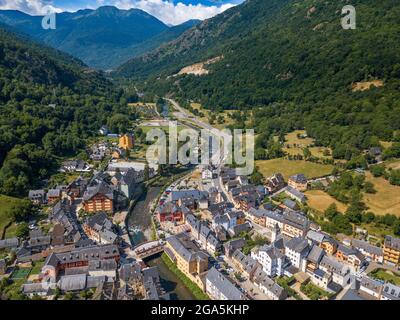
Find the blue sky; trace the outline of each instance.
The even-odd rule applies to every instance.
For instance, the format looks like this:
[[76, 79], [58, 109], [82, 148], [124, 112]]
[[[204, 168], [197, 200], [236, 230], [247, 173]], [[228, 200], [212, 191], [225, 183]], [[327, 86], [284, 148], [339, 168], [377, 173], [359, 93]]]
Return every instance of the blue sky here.
[[16, 9], [31, 14], [38, 15], [46, 13], [50, 8], [55, 11], [59, 12], [64, 11], [75, 11], [87, 8], [94, 9], [103, 5], [112, 5], [122, 9], [139, 8], [155, 16], [166, 23], [176, 25], [191, 19], [199, 19], [201, 20], [209, 18], [245, 1], [243, 0], [0, 0], [0, 9]]

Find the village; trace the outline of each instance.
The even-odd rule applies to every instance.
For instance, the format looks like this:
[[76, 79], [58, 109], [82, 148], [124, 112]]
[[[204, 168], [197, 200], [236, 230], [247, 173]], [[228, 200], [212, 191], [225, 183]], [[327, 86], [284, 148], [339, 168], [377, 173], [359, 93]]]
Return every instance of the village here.
[[[151, 218], [151, 232], [146, 234], [143, 241], [136, 243], [131, 239], [142, 228], [126, 224], [131, 211], [147, 184], [163, 176], [160, 167], [129, 159], [136, 142], [134, 134], [114, 135], [104, 126], [98, 131], [101, 136], [107, 138], [93, 144], [87, 151], [90, 162], [74, 159], [63, 162], [58, 172], [74, 176], [70, 183], [29, 192], [29, 200], [47, 214], [46, 219], [29, 223], [29, 236], [22, 238], [15, 237], [0, 240], [0, 278], [13, 280], [12, 289], [17, 290], [19, 286], [23, 296], [35, 299], [170, 300], [171, 296], [163, 286], [158, 268], [147, 264], [148, 259], [158, 255], [197, 299], [230, 300], [329, 300], [399, 300], [400, 239], [389, 235], [385, 236], [382, 247], [370, 243], [366, 237], [338, 236], [322, 231], [321, 226], [305, 211], [306, 193], [314, 183], [330, 183], [339, 178], [332, 174], [319, 179], [309, 179], [302, 171], [285, 179], [279, 171], [265, 178], [263, 183], [252, 183], [251, 177], [236, 174], [235, 169], [221, 162], [215, 165], [185, 166], [183, 174], [173, 175], [163, 187], [146, 214]], [[197, 121], [196, 126], [211, 129], [205, 123]], [[182, 118], [187, 117], [182, 109], [178, 109]]]

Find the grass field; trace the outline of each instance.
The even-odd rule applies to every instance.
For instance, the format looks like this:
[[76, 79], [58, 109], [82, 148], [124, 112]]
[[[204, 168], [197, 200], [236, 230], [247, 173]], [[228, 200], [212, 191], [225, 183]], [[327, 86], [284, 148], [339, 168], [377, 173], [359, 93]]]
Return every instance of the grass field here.
[[323, 176], [327, 175], [331, 173], [333, 169], [333, 165], [326, 165], [303, 161], [297, 160], [290, 161], [290, 160], [279, 158], [281, 159], [277, 159], [256, 161], [256, 165], [264, 176], [264, 177], [268, 177], [275, 173], [281, 173], [286, 180], [291, 176], [295, 174], [302, 173], [308, 178], [314, 178]]
[[400, 217], [400, 187], [398, 186], [391, 185], [388, 181], [381, 177], [377, 178], [373, 177], [368, 171], [366, 174], [366, 181], [372, 182], [377, 193], [373, 194], [364, 194], [364, 200], [365, 204], [369, 207], [369, 210], [379, 215], [383, 215], [387, 213], [394, 214]]
[[[8, 211], [12, 206], [22, 200], [4, 195], [0, 195], [0, 237], [2, 233], [5, 226], [10, 222], [7, 216]], [[15, 225], [11, 225], [7, 230], [6, 237], [13, 236], [12, 230], [13, 232], [13, 229], [15, 233]]]
[[400, 160], [393, 160], [385, 162], [385, 164], [388, 169], [390, 168], [394, 170], [399, 170], [400, 168]]
[[332, 197], [328, 194], [321, 190], [312, 190], [305, 192], [305, 193], [307, 197], [307, 203], [309, 207], [316, 210], [320, 212], [324, 212], [330, 205], [334, 203], [336, 204], [339, 211], [343, 213], [346, 211], [347, 207], [346, 205], [338, 201]]
[[379, 141], [380, 143], [385, 149], [390, 148], [393, 144], [393, 142], [383, 141]]
[[40, 273], [45, 261], [43, 260], [39, 261], [36, 261], [33, 266], [30, 272], [31, 275], [37, 274], [41, 274]]
[[[215, 113], [215, 114], [218, 118], [221, 114], [222, 115], [224, 119], [224, 123], [220, 124], [219, 125], [217, 121], [212, 125], [216, 128], [221, 129], [219, 130], [226, 128], [226, 126], [234, 123], [234, 122], [230, 117], [229, 115], [229, 111], [225, 111], [220, 113]], [[191, 103], [191, 108], [195, 109], [204, 114], [204, 117], [196, 117], [200, 120], [204, 122], [209, 124], [209, 117], [211, 116], [212, 112], [209, 110], [202, 108], [200, 104], [196, 103]]]
[[331, 156], [325, 156], [324, 154], [325, 150], [328, 150], [330, 155], [332, 151], [328, 148], [322, 147], [309, 147], [314, 144], [314, 139], [308, 137], [303, 139], [299, 138], [298, 135], [306, 134], [306, 130], [296, 130], [287, 134], [285, 137], [286, 142], [283, 148], [283, 151], [290, 155], [303, 155], [303, 149], [308, 147], [312, 155], [319, 158], [331, 158]]
[[371, 277], [376, 279], [385, 281], [386, 282], [390, 282], [394, 284], [399, 286], [400, 284], [400, 274], [398, 273], [393, 272], [389, 270], [381, 269], [383, 268], [378, 268], [368, 274], [371, 276]]

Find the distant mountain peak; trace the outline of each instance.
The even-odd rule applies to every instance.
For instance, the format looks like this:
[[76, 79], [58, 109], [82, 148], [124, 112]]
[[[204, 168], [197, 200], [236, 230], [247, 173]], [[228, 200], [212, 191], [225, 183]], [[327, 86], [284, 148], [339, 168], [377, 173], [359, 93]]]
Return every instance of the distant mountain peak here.
[[96, 9], [86, 9], [75, 12], [64, 12], [58, 15], [57, 30], [44, 30], [41, 26], [41, 17], [33, 16], [14, 10], [0, 11], [0, 22], [8, 25], [52, 47], [68, 53], [82, 60], [92, 67], [103, 69], [113, 68], [139, 53], [143, 53], [177, 37], [193, 25], [193, 20], [176, 28], [171, 28], [155, 17], [139, 9], [121, 10], [114, 6], [102, 6]]

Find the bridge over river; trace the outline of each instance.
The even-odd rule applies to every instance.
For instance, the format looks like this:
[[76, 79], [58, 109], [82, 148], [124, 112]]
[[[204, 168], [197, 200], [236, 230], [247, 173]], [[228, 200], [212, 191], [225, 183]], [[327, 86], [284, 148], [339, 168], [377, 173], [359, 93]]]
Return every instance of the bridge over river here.
[[164, 251], [164, 244], [165, 244], [163, 240], [159, 240], [155, 241], [151, 241], [143, 243], [142, 243], [138, 245], [132, 249], [133, 253], [133, 256], [137, 259], [143, 260], [144, 259], [160, 253]]

